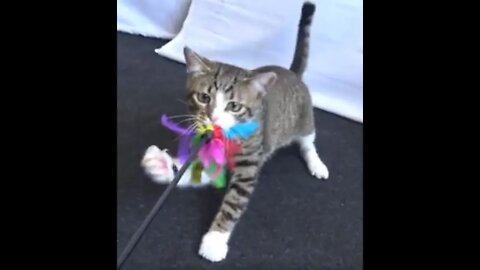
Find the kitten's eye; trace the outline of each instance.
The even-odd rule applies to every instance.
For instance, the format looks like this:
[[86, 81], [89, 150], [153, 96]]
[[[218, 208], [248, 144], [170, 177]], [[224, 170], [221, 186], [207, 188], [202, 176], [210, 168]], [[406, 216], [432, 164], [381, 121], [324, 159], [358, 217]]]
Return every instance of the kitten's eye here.
[[210, 96], [208, 94], [204, 93], [198, 93], [197, 96], [198, 101], [202, 103], [207, 104], [210, 102]]
[[227, 105], [226, 109], [227, 111], [238, 112], [242, 109], [243, 105], [237, 102], [229, 102]]

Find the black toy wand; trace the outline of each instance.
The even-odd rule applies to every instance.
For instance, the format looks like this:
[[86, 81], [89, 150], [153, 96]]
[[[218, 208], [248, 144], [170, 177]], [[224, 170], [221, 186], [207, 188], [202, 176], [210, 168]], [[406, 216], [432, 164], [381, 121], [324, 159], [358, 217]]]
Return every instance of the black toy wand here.
[[145, 219], [133, 235], [121, 254], [117, 259], [117, 269], [121, 269], [122, 266], [137, 244], [147, 228], [151, 223], [156, 215], [160, 210], [171, 191], [175, 188], [182, 176], [185, 172], [192, 162], [196, 157], [201, 147], [211, 138], [212, 134], [211, 132], [207, 132], [202, 138], [200, 143], [193, 149], [192, 153], [183, 166], [179, 170], [170, 184], [169, 184]]

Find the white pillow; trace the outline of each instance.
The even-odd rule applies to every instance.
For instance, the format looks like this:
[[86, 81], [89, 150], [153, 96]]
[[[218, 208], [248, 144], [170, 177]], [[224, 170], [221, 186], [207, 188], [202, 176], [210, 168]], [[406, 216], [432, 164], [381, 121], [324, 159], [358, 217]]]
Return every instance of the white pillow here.
[[133, 34], [139, 34], [144, 36], [168, 39], [173, 38], [180, 30], [187, 14], [191, 0], [117, 0], [117, 30]]
[[303, 1], [297, 0], [282, 1], [272, 0], [193, 0], [181, 30], [175, 38], [161, 48], [155, 50], [158, 54], [175, 60], [184, 63], [183, 48], [185, 44], [198, 53], [210, 59], [227, 63], [250, 69], [265, 65], [278, 65], [288, 68], [292, 60], [296, 41], [297, 30]]
[[363, 123], [363, 0], [315, 0], [316, 10], [311, 28], [310, 51], [307, 69], [303, 77], [305, 83], [309, 86], [314, 106]]

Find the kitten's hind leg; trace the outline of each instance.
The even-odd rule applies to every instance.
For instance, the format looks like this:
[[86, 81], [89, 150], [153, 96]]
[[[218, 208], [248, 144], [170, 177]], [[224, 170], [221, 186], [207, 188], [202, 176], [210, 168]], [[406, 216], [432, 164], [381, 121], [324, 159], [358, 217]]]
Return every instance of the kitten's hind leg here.
[[[181, 165], [178, 159], [172, 157], [168, 154], [166, 150], [161, 150], [155, 146], [151, 146], [147, 149], [142, 161], [142, 165], [146, 173], [151, 177], [153, 181], [162, 184], [168, 184], [174, 179], [175, 173], [173, 168], [174, 164], [178, 169], [182, 166]], [[210, 181], [208, 176], [202, 171], [201, 183], [192, 183], [191, 178], [191, 172], [190, 168], [185, 171], [177, 185], [179, 187], [196, 187], [203, 186], [207, 185]]]
[[315, 132], [310, 134], [302, 137], [297, 140], [299, 144], [302, 155], [312, 175], [313, 175], [319, 179], [327, 179], [329, 176], [329, 172], [326, 166], [319, 157], [314, 144], [315, 138]]

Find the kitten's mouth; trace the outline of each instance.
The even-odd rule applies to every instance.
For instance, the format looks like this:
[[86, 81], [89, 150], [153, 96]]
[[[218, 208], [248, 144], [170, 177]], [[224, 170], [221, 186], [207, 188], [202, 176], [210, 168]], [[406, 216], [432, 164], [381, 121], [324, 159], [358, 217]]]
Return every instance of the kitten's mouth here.
[[197, 119], [197, 124], [196, 122], [197, 129], [200, 128], [209, 126], [213, 126], [214, 125], [212, 121], [207, 117], [199, 117], [201, 118]]
[[213, 121], [208, 117], [204, 116], [206, 117], [201, 117], [199, 120], [199, 124], [202, 125], [214, 125]]

